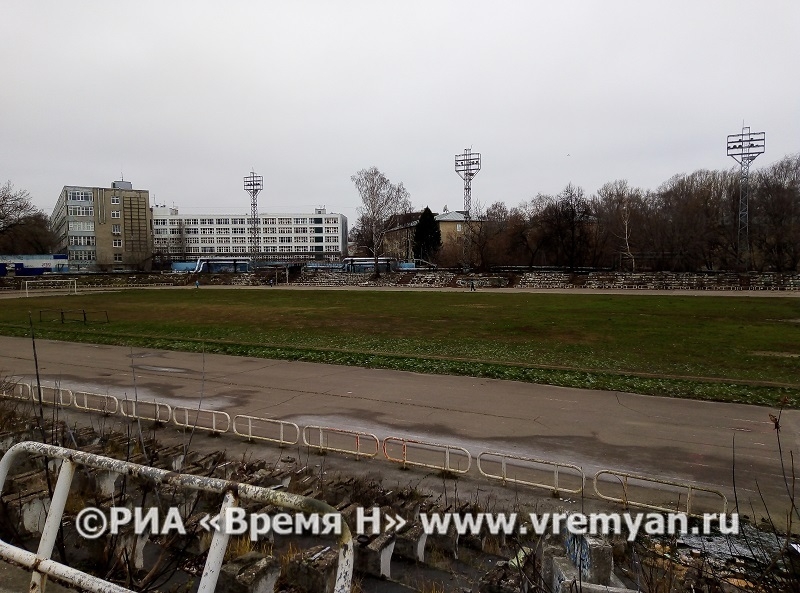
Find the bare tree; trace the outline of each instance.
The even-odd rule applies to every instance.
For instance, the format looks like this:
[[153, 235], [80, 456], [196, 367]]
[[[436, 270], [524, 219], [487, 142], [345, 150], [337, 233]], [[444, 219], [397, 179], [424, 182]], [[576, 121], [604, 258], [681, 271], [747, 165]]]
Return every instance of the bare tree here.
[[358, 209], [359, 221], [362, 231], [369, 235], [375, 263], [375, 277], [380, 275], [378, 259], [382, 251], [383, 240], [392, 223], [398, 216], [411, 210], [411, 204], [409, 194], [402, 184], [393, 185], [385, 175], [374, 166], [368, 169], [363, 169], [351, 177], [360, 195], [363, 205]]
[[37, 213], [37, 208], [32, 204], [30, 194], [25, 190], [15, 190], [13, 184], [8, 180], [5, 185], [0, 186], [0, 234], [4, 234], [11, 229], [16, 226], [24, 223], [27, 218]]

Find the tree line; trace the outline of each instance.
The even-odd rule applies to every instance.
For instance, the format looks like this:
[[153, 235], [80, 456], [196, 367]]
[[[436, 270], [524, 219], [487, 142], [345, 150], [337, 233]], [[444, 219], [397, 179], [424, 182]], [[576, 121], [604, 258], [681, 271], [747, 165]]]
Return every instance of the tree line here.
[[[484, 271], [494, 266], [549, 266], [572, 270], [583, 268], [608, 268], [629, 271], [669, 271], [736, 270], [745, 267], [752, 270], [781, 272], [800, 271], [800, 154], [789, 156], [763, 169], [751, 170], [749, 185], [749, 242], [744, 263], [738, 245], [740, 189], [740, 169], [702, 170], [674, 176], [653, 191], [634, 187], [623, 179], [607, 183], [590, 196], [580, 187], [569, 184], [557, 195], [542, 194], [511, 208], [499, 200], [486, 207], [479, 205], [471, 215], [471, 265]], [[463, 264], [463, 246], [445, 238], [434, 259], [442, 266], [455, 266]], [[359, 238], [362, 222], [360, 218], [353, 230]]]

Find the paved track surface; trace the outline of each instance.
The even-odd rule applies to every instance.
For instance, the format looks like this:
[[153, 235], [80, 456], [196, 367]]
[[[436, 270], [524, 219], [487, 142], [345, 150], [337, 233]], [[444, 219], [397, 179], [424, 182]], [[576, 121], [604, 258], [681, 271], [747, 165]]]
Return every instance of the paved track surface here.
[[[58, 382], [65, 387], [122, 396], [159, 399], [173, 405], [196, 406], [202, 394], [202, 407], [256, 416], [291, 420], [301, 425], [318, 424], [373, 432], [379, 437], [394, 435], [462, 445], [474, 454], [488, 449], [572, 463], [581, 466], [589, 477], [602, 467], [690, 482], [722, 490], [732, 499], [733, 445], [735, 441], [735, 478], [741, 511], [750, 515], [750, 503], [763, 514], [757, 483], [771, 511], [783, 516], [789, 507], [774, 426], [767, 414], [777, 411], [763, 407], [684, 400], [465, 377], [426, 375], [404, 372], [230, 356], [198, 354], [38, 340], [37, 345], [42, 384]], [[0, 337], [0, 374], [33, 377], [34, 370], [31, 343], [29, 339]], [[788, 410], [781, 416], [781, 438], [787, 473], [791, 476], [789, 451], [800, 452], [800, 411]]]

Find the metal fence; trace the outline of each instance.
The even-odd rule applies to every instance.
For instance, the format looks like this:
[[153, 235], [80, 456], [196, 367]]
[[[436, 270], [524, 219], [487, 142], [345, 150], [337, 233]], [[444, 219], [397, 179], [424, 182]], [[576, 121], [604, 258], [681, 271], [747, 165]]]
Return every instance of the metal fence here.
[[[155, 484], [168, 484], [182, 489], [225, 494], [220, 516], [229, 508], [238, 506], [240, 500], [260, 502], [295, 511], [316, 514], [339, 514], [336, 510], [323, 501], [261, 487], [214, 478], [178, 473], [42, 443], [24, 442], [12, 446], [0, 460], [0, 492], [3, 487], [10, 470], [23, 454], [61, 460], [59, 472], [36, 553], [31, 552], [0, 540], [0, 557], [33, 571], [29, 593], [43, 593], [47, 576], [94, 593], [131, 593], [130, 589], [119, 586], [51, 559], [54, 546], [76, 467], [81, 466], [146, 479]], [[230, 535], [220, 530], [214, 532], [199, 587], [198, 593], [214, 593]], [[339, 559], [334, 589], [336, 593], [350, 593], [353, 568], [353, 542], [347, 523], [342, 519], [339, 537]]]

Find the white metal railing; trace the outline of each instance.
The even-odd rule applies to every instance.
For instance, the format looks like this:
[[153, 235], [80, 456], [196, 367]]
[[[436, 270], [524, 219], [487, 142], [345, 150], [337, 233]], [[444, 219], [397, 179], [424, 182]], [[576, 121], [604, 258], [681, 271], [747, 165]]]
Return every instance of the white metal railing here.
[[[281, 447], [294, 445], [298, 443], [300, 436], [300, 429], [297, 424], [291, 422], [246, 415], [237, 415], [233, 417], [232, 428], [234, 434], [246, 438], [250, 441], [255, 440], [261, 440], [279, 444]], [[277, 431], [277, 436], [265, 436], [260, 430], [266, 427], [270, 427]], [[294, 434], [293, 438], [285, 436], [289, 428]], [[240, 429], [240, 424], [245, 424], [247, 432], [243, 432], [244, 426]]]
[[61, 407], [68, 407], [72, 406], [73, 400], [73, 393], [71, 390], [59, 387], [41, 386], [37, 386], [32, 384], [30, 388], [32, 402], [39, 402], [39, 393], [41, 393], [42, 404]]
[[[359, 457], [374, 458], [381, 449], [386, 460], [408, 466], [414, 466], [461, 474], [467, 474], [471, 467], [472, 455], [463, 447], [392, 436], [388, 437], [381, 442], [374, 434], [337, 428], [310, 425], [302, 428], [292, 422], [246, 415], [235, 415], [232, 421], [228, 412], [199, 409], [210, 418], [210, 425], [200, 423], [197, 409], [182, 407], [173, 408], [168, 404], [154, 400], [141, 400], [119, 399], [113, 396], [51, 387], [43, 387], [43, 403], [67, 406], [64, 397], [78, 410], [111, 414], [120, 413], [128, 419], [138, 418], [162, 423], [173, 422], [180, 427], [193, 427], [218, 433], [231, 432], [246, 439], [272, 442], [284, 447], [298, 444], [302, 433], [304, 445], [318, 449], [355, 455]], [[585, 490], [585, 476], [581, 468], [572, 464], [489, 451], [477, 455], [476, 464], [481, 475], [489, 479], [577, 494]], [[687, 489], [686, 512], [691, 515], [693, 494], [698, 491], [709, 493], [721, 498], [724, 512], [727, 508], [727, 499], [722, 492], [685, 483], [605, 469], [594, 475], [594, 490], [598, 497], [612, 502], [670, 512], [677, 509], [629, 500], [629, 479]], [[553, 467], [553, 484], [545, 484], [509, 475], [508, 467], [520, 467], [508, 460]], [[38, 401], [36, 386], [30, 383], [18, 382], [7, 386], [0, 394], [4, 398], [34, 402]], [[614, 476], [622, 483], [622, 497], [611, 496], [600, 492], [598, 478], [602, 475]], [[560, 483], [560, 470], [566, 468], [578, 473], [581, 481], [581, 488], [567, 488]], [[351, 438], [354, 446], [334, 446], [328, 440], [331, 435], [337, 437], [337, 445], [341, 438]], [[482, 466], [482, 462], [500, 464], [500, 474], [490, 473]], [[421, 458], [443, 454], [443, 462], [434, 464]], [[465, 467], [452, 467], [453, 458], [467, 461]], [[394, 456], [389, 450], [395, 451], [400, 446], [400, 457]], [[89, 404], [92, 398], [100, 399], [100, 404]], [[45, 398], [44, 393], [51, 393], [52, 401]], [[195, 415], [195, 423], [190, 422], [190, 413]], [[314, 432], [319, 440], [314, 441], [311, 436]], [[369, 450], [361, 449], [368, 442]]]
[[[490, 451], [484, 451], [477, 455], [476, 464], [479, 472], [485, 477], [498, 480], [505, 484], [509, 482], [519, 484], [551, 490], [555, 495], [562, 491], [574, 494], [580, 494], [585, 488], [585, 475], [582, 469], [577, 465], [503, 453]], [[523, 479], [515, 476], [508, 476], [508, 460], [514, 460], [533, 465], [540, 465], [551, 467], [553, 472], [553, 484], [546, 484]], [[576, 471], [580, 479], [580, 486], [576, 488], [568, 488], [559, 483], [559, 472], [561, 468]], [[499, 464], [501, 472], [499, 475], [486, 472], [482, 466], [482, 461]], [[521, 468], [518, 464], [511, 463], [511, 468]], [[492, 457], [500, 459], [492, 461]]]
[[[359, 458], [363, 457], [372, 458], [376, 456], [380, 449], [380, 441], [374, 434], [337, 428], [311, 425], [304, 427], [302, 431], [304, 445], [323, 451], [329, 451], [355, 455]], [[352, 443], [352, 447], [330, 445], [330, 436], [342, 437]], [[315, 442], [311, 442], [311, 433], [319, 437]], [[368, 450], [362, 452], [362, 445], [368, 446]]]
[[[654, 484], [659, 484], [677, 487], [687, 490], [685, 514], [692, 515], [692, 505], [694, 492], [698, 491], [712, 494], [720, 498], [722, 502], [722, 508], [721, 513], [727, 513], [727, 498], [723, 493], [717, 490], [698, 486], [692, 484], [666, 479], [657, 478], [607, 469], [603, 469], [597, 472], [594, 477], [594, 489], [597, 496], [603, 499], [621, 504], [651, 509], [663, 512], [675, 512], [680, 510], [674, 507], [666, 507], [649, 503], [634, 501], [629, 498], [629, 479]], [[600, 475], [607, 475], [615, 477], [620, 481], [623, 492], [621, 497], [610, 496], [600, 492], [598, 486]]]
[[[184, 428], [191, 428], [208, 431], [215, 433], [228, 432], [231, 425], [231, 420], [230, 416], [227, 412], [207, 409], [176, 406], [172, 410], [172, 417], [175, 425]], [[179, 416], [183, 416], [183, 421], [179, 420]], [[190, 414], [194, 417], [190, 420]]]
[[[172, 410], [171, 405], [153, 400], [148, 401], [144, 400], [139, 400], [123, 399], [120, 403], [120, 411], [122, 415], [128, 418], [147, 420], [162, 423], [169, 423], [172, 419]], [[148, 405], [152, 409], [148, 410]], [[151, 414], [146, 413], [150, 410]]]
[[[471, 454], [463, 447], [391, 436], [384, 439], [383, 444], [383, 452], [386, 459], [393, 462], [402, 464], [403, 468], [410, 465], [460, 474], [466, 474], [471, 466]], [[444, 455], [444, 461], [441, 465], [420, 460], [409, 459], [409, 448], [413, 451], [424, 451]], [[392, 444], [400, 445], [402, 457], [398, 458], [389, 454], [388, 450]], [[451, 462], [454, 456], [457, 459], [466, 459], [466, 467], [452, 467]]]
[[31, 387], [29, 383], [15, 382], [17, 383], [11, 382], [5, 385], [1, 395], [6, 398], [27, 401], [31, 401]]
[[[99, 394], [79, 391], [73, 392], [73, 407], [81, 411], [96, 412], [108, 415], [116, 414], [120, 410], [119, 400], [114, 396], [103, 394]], [[96, 403], [98, 399], [100, 403]]]
[[[224, 514], [227, 508], [238, 506], [240, 500], [271, 504], [285, 509], [314, 514], [339, 513], [323, 501], [261, 487], [214, 478], [177, 473], [56, 446], [33, 442], [22, 442], [11, 447], [0, 460], [0, 493], [5, 484], [9, 471], [24, 453], [62, 460], [58, 477], [46, 517], [37, 551], [31, 552], [0, 540], [0, 557], [33, 571], [29, 593], [43, 593], [47, 576], [92, 593], [131, 593], [131, 590], [109, 582], [51, 559], [76, 465], [146, 479], [156, 484], [168, 484], [185, 489], [225, 494], [220, 514]], [[221, 570], [229, 536], [221, 531], [215, 531], [212, 540], [197, 593], [213, 593]], [[339, 540], [339, 559], [334, 589], [335, 593], [350, 593], [353, 568], [353, 546], [351, 534], [346, 522], [342, 519]]]

